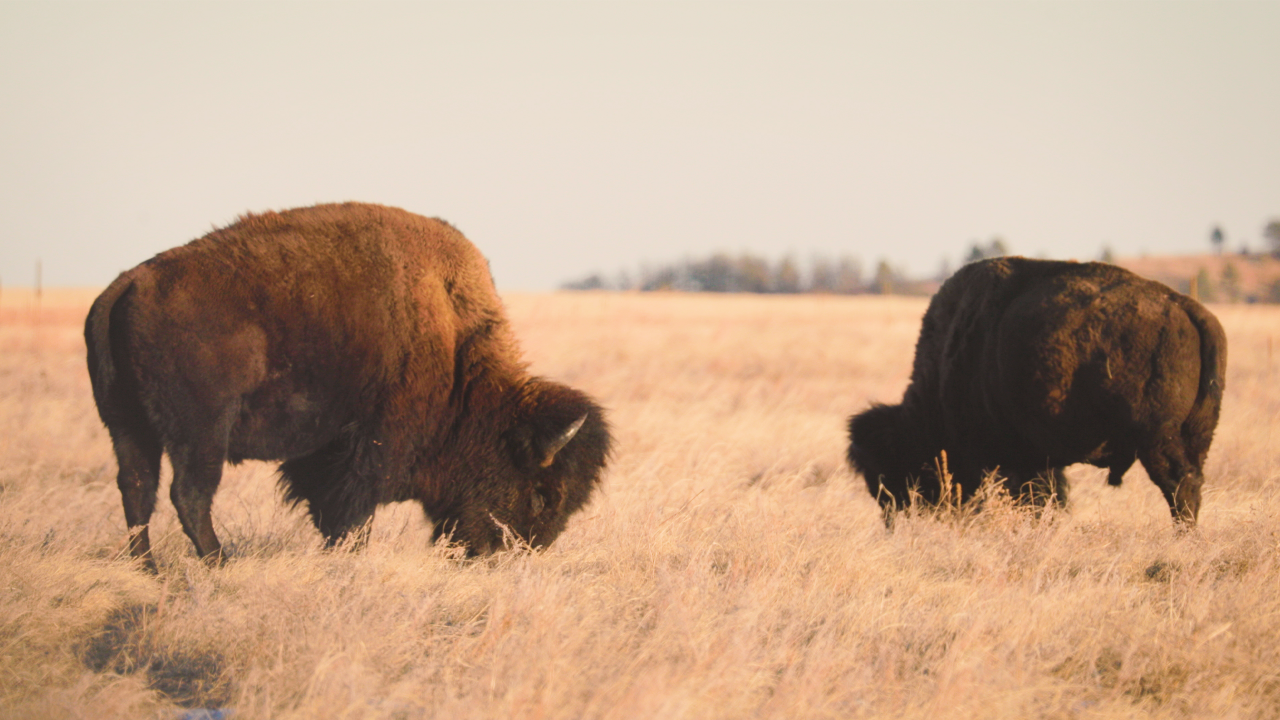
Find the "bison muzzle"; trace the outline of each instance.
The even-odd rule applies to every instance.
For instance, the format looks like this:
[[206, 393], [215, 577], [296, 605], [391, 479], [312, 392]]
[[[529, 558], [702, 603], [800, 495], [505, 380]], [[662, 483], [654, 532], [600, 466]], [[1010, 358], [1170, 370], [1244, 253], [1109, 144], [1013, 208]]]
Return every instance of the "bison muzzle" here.
[[353, 533], [360, 540], [379, 504], [416, 499], [424, 509], [438, 536], [447, 535], [475, 556], [503, 548], [506, 532], [537, 548], [553, 541], [597, 486], [609, 453], [610, 433], [601, 407], [577, 390], [530, 375], [523, 364], [482, 254], [449, 224], [388, 207], [347, 203], [244, 216], [232, 225], [159, 255], [122, 274], [95, 300], [85, 324], [88, 364], [96, 405], [113, 441], [132, 554], [154, 569], [147, 529], [155, 505], [162, 454], [168, 453], [173, 470], [171, 497], [183, 529], [202, 558], [217, 562], [222, 550], [211, 523], [210, 506], [226, 461], [277, 460], [285, 498], [304, 505], [329, 545]]
[[889, 517], [917, 499], [929, 504], [940, 502], [943, 451], [963, 499], [971, 497], [987, 474], [997, 472], [1014, 498], [1038, 504], [1050, 499], [1065, 503], [1068, 486], [1062, 468], [1078, 462], [1110, 469], [1109, 483], [1116, 486], [1136, 458], [1161, 490], [1176, 521], [1194, 525], [1200, 506], [1204, 462], [1217, 424], [1224, 385], [1226, 340], [1218, 320], [1197, 301], [1113, 265], [1033, 260], [1011, 257], [974, 263], [959, 270], [934, 296], [922, 321], [910, 383], [899, 405], [875, 405], [850, 419], [848, 458]]

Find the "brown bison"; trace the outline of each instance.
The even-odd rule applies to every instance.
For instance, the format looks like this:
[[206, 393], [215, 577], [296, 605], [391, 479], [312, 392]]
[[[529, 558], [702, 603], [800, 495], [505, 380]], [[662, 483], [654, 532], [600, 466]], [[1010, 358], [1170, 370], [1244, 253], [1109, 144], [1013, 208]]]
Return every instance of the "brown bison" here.
[[577, 390], [527, 374], [482, 254], [451, 225], [385, 206], [349, 203], [251, 215], [122, 273], [94, 302], [85, 325], [88, 365], [98, 411], [113, 440], [132, 552], [154, 570], [147, 528], [155, 504], [162, 451], [168, 453], [173, 470], [171, 497], [182, 526], [200, 557], [216, 562], [222, 554], [209, 514], [225, 461], [282, 460], [279, 479], [288, 500], [306, 505], [317, 528], [331, 545], [354, 531], [359, 540], [379, 504], [416, 499], [432, 521], [436, 537], [448, 535], [476, 556], [504, 546], [504, 529], [537, 548], [552, 542], [595, 489], [609, 453], [610, 435], [601, 407]]
[[998, 471], [1010, 493], [1025, 502], [1065, 501], [1068, 487], [1061, 469], [1075, 462], [1110, 468], [1109, 483], [1115, 486], [1137, 458], [1163, 493], [1175, 519], [1194, 525], [1200, 507], [1203, 464], [1217, 423], [1224, 384], [1227, 340], [1217, 319], [1194, 300], [1116, 266], [1007, 257], [966, 265], [944, 284], [926, 310], [917, 344], [911, 380], [900, 405], [877, 405], [849, 419], [849, 459], [887, 515], [910, 504], [914, 495], [928, 504], [940, 501], [943, 454], [963, 499], [973, 496], [985, 474]]

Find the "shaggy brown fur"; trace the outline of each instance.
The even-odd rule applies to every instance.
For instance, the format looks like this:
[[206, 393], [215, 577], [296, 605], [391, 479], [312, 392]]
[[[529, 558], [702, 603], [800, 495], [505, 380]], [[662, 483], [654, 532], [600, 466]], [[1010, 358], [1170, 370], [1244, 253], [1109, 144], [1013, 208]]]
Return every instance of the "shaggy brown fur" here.
[[85, 323], [88, 363], [98, 409], [114, 443], [132, 552], [152, 566], [147, 527], [155, 502], [161, 453], [168, 452], [174, 471], [171, 496], [183, 527], [201, 557], [216, 559], [222, 554], [209, 517], [224, 461], [281, 460], [281, 481], [289, 500], [306, 504], [317, 527], [330, 544], [365, 526], [379, 504], [413, 499], [421, 503], [439, 535], [448, 533], [475, 555], [503, 547], [502, 525], [536, 547], [552, 542], [598, 484], [611, 438], [602, 409], [583, 393], [527, 374], [502, 311], [485, 259], [457, 230], [442, 221], [383, 206], [347, 203], [244, 216], [235, 223], [123, 272], [96, 300]]
[[1031, 260], [1011, 256], [967, 265], [945, 283], [928, 307], [918, 340], [911, 381], [900, 405], [876, 405], [850, 419], [849, 460], [888, 513], [910, 503], [913, 490], [924, 502], [937, 503], [941, 488], [938, 458], [943, 451], [964, 498], [972, 496], [985, 474], [997, 470], [1014, 496], [1038, 503], [1051, 496], [1064, 503], [1068, 487], [1061, 468], [1083, 462], [1110, 469], [1109, 483], [1117, 485], [1136, 457], [1163, 493], [1175, 519], [1194, 524], [1200, 504], [1203, 465], [1218, 419], [1225, 375], [1226, 339], [1219, 323], [1201, 304], [1166, 287], [1109, 264]]

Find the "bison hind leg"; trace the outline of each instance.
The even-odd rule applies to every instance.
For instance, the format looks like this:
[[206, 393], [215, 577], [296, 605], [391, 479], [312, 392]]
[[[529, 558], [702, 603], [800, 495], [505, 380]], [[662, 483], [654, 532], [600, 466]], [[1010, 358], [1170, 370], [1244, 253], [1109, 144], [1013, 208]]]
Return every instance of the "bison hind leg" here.
[[1153, 482], [1159, 487], [1167, 502], [1174, 520], [1192, 527], [1196, 524], [1201, 500], [1201, 488], [1204, 479], [1200, 465], [1190, 460], [1182, 444], [1174, 440], [1159, 447], [1139, 450], [1139, 459]]
[[159, 480], [162, 445], [154, 430], [144, 422], [115, 422], [109, 428], [118, 464], [117, 484], [121, 493], [129, 536], [129, 551], [132, 557], [142, 560], [146, 568], [155, 573], [157, 569], [151, 551], [148, 528], [155, 505]]
[[291, 459], [283, 463], [279, 469], [281, 483], [287, 500], [296, 505], [305, 501], [314, 524], [324, 537], [328, 547], [332, 547], [356, 533], [352, 538], [357, 546], [367, 541], [369, 525], [377, 506], [375, 490], [376, 486], [355, 472], [356, 454], [351, 440], [343, 437], [310, 454]]
[[225, 456], [225, 445], [208, 443], [204, 445], [181, 445], [170, 450], [170, 458], [173, 468], [173, 479], [170, 490], [170, 496], [184, 531], [195, 547], [198, 556], [209, 564], [219, 564], [222, 559], [222, 549], [212, 525], [211, 512], [212, 500], [220, 483]]

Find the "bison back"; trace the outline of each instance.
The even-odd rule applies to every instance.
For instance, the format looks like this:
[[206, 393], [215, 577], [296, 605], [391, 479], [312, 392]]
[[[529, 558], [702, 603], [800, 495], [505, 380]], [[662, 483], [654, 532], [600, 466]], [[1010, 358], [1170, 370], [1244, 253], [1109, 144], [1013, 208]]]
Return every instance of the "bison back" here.
[[[483, 256], [447, 223], [380, 206], [349, 204], [246, 216], [233, 225], [160, 255], [131, 271], [132, 291], [128, 297], [129, 353], [146, 383], [143, 400], [169, 443], [191, 442], [222, 425], [228, 426], [227, 451], [229, 459], [286, 459], [318, 450], [354, 424], [366, 432], [403, 422], [429, 436], [434, 428], [422, 424], [449, 422], [441, 415], [455, 378], [455, 354], [461, 344], [511, 346]], [[515, 353], [504, 348], [496, 356], [506, 358]]]

